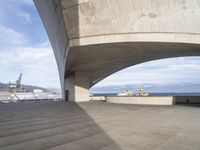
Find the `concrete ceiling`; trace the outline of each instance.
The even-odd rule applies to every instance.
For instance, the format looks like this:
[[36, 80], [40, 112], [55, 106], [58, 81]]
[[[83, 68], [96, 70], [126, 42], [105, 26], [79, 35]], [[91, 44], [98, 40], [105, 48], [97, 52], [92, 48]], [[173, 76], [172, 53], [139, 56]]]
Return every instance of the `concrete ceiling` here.
[[70, 49], [68, 57], [69, 67], [68, 73], [78, 70], [85, 71], [89, 72], [90, 76], [90, 86], [92, 86], [101, 80], [110, 75], [127, 67], [141, 63], [153, 60], [173, 57], [186, 56], [200, 56], [200, 45], [198, 44], [175, 43], [153, 42], [132, 42], [128, 43], [121, 43], [105, 44], [87, 45], [89, 46], [74, 47]]

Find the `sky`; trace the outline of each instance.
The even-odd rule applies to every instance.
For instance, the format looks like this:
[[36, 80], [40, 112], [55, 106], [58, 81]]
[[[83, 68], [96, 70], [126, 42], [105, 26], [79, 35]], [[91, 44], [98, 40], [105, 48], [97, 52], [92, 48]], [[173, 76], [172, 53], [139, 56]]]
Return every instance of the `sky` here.
[[[1, 0], [0, 3], [1, 8], [0, 13], [0, 82], [7, 83], [10, 81], [16, 81], [20, 73], [23, 73], [23, 84], [34, 85], [49, 88], [59, 88], [60, 84], [57, 67], [52, 49], [40, 18], [32, 0]], [[185, 83], [196, 84], [200, 84], [200, 57], [190, 57], [172, 58], [148, 62], [131, 67], [118, 72], [110, 76], [97, 84], [96, 87], [99, 87], [113, 85], [138, 84], [156, 84], [160, 85], [165, 84], [181, 84]]]
[[121, 84], [122, 82], [124, 85], [133, 83], [134, 84], [160, 84], [164, 85], [169, 84], [200, 84], [200, 57], [196, 56], [197, 57], [182, 57], [163, 59], [159, 60], [151, 61], [137, 65], [127, 68], [112, 75], [108, 77], [102, 81], [97, 84], [96, 86], [107, 86], [114, 85], [118, 86], [123, 84]]
[[1, 0], [0, 3], [1, 8], [0, 11], [0, 69], [1, 67], [0, 76], [0, 82], [4, 83], [12, 82], [16, 81], [20, 73], [24, 74], [23, 75], [22, 83], [30, 85], [36, 85], [44, 87], [48, 87], [59, 88], [60, 84], [57, 67], [52, 49], [40, 18], [32, 0]]

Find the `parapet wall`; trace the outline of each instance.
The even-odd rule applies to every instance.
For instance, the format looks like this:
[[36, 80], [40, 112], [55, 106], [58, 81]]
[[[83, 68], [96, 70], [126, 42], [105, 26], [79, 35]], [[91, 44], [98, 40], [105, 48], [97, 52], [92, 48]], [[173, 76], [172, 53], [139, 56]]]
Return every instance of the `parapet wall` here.
[[105, 101], [106, 99], [106, 97], [104, 96], [90, 96], [90, 101]]
[[176, 95], [175, 100], [177, 104], [179, 103], [183, 103], [196, 104], [200, 104], [200, 96], [177, 96]]
[[113, 103], [128, 104], [133, 104], [150, 105], [171, 105], [175, 104], [174, 97], [172, 96], [161, 96], [157, 97], [106, 97], [106, 101], [109, 103]]
[[102, 101], [102, 100], [107, 102], [110, 103], [126, 104], [130, 104], [147, 105], [167, 105], [182, 104], [180, 103], [187, 104], [200, 104], [200, 96], [159, 96], [155, 97], [157, 96], [138, 97], [134, 96], [135, 97], [117, 96], [91, 96], [90, 99], [92, 101]]

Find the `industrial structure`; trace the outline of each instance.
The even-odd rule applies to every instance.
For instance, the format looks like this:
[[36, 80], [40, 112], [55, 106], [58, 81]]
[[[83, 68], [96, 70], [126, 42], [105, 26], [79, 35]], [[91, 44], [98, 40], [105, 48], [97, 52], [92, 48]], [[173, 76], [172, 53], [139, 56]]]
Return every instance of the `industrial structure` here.
[[6, 91], [10, 93], [20, 92], [24, 92], [24, 89], [23, 91], [21, 83], [22, 81], [22, 73], [20, 73], [19, 78], [15, 81], [17, 82], [11, 83], [13, 82], [9, 81], [8, 86], [4, 91]]
[[108, 76], [120, 70], [130, 66], [149, 61], [164, 58], [184, 56], [195, 56], [200, 55], [200, 0], [111, 0], [34, 0], [47, 32], [54, 51], [58, 66], [63, 95], [66, 100], [75, 101], [89, 101], [89, 88]]
[[60, 101], [61, 99], [61, 94], [49, 91], [50, 92], [46, 92], [40, 89], [35, 89], [31, 92], [22, 87], [22, 73], [21, 73], [16, 81], [17, 82], [13, 82], [9, 81], [9, 83], [5, 85], [8, 85], [0, 91], [0, 104], [3, 103], [17, 102], [34, 101]]

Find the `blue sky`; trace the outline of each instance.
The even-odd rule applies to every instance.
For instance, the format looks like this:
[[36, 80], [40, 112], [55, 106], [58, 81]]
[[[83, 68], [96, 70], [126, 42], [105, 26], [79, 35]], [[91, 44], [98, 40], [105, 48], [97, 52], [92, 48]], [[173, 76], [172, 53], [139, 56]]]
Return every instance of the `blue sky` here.
[[[31, 0], [1, 0], [0, 3], [1, 8], [0, 11], [0, 69], [1, 67], [0, 76], [0, 82], [6, 83], [9, 81], [15, 81], [21, 72], [23, 74], [23, 84], [27, 84], [36, 85], [44, 87], [52, 87], [56, 88], [60, 87], [57, 67], [51, 46], [39, 16], [33, 3]], [[112, 85], [137, 84], [181, 84], [183, 83], [200, 84], [200, 57], [183, 57], [181, 58], [172, 58], [149, 62], [125, 69], [112, 75], [96, 85], [98, 87]]]
[[2, 0], [0, 3], [1, 8], [0, 11], [0, 66], [1, 70], [0, 77], [0, 82], [7, 83], [10, 81], [16, 81], [20, 73], [23, 73], [23, 84], [36, 85], [46, 87], [60, 87], [59, 79], [58, 74], [57, 67], [53, 53], [48, 38], [34, 4], [31, 0]]
[[197, 57], [185, 57], [171, 58], [159, 60], [152, 61], [130, 67], [116, 73], [105, 79], [101, 82], [100, 82], [95, 86], [121, 85], [121, 83], [126, 84], [160, 84], [164, 85], [169, 84], [180, 84], [187, 83], [200, 84], [200, 57], [195, 56]]

